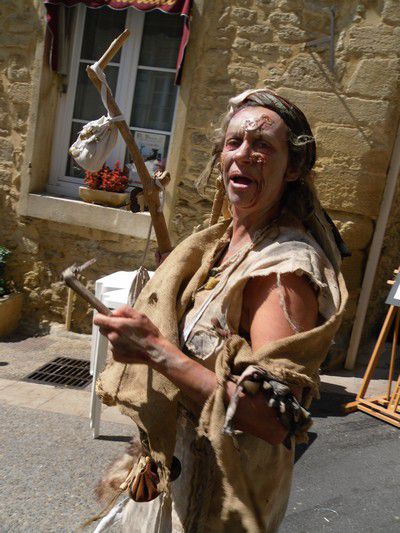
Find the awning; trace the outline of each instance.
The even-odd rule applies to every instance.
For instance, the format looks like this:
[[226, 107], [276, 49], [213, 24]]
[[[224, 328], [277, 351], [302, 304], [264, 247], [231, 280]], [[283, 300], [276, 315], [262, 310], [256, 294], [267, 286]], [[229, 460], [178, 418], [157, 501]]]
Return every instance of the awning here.
[[58, 56], [58, 34], [59, 30], [58, 7], [60, 5], [71, 7], [80, 3], [85, 5], [90, 8], [97, 8], [107, 6], [113, 9], [120, 10], [126, 9], [131, 7], [143, 11], [148, 11], [156, 9], [172, 14], [179, 14], [184, 17], [184, 21], [183, 32], [180, 45], [176, 67], [177, 71], [176, 78], [176, 85], [180, 82], [185, 51], [189, 37], [189, 18], [192, 0], [43, 0], [47, 11], [47, 24], [52, 36], [52, 44], [50, 54], [50, 63], [53, 70], [57, 70]]

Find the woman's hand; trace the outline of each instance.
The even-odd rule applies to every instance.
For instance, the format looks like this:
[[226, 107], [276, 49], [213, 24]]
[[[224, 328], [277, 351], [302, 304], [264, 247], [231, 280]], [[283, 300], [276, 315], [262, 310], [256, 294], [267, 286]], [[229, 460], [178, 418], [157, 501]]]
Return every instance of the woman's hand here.
[[134, 309], [128, 306], [122, 306], [113, 312], [111, 316], [107, 316], [100, 314], [96, 314], [94, 318], [94, 323], [99, 327], [101, 334], [107, 338], [112, 346], [112, 353], [115, 360], [122, 363], [139, 363], [151, 365], [160, 361], [165, 356], [162, 344], [163, 337], [158, 329], [147, 316], [134, 310]]

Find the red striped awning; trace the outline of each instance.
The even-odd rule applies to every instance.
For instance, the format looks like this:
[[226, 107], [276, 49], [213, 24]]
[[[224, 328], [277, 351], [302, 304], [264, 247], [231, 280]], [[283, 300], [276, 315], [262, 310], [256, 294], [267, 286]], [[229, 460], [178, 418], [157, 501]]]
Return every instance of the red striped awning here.
[[189, 19], [192, 0], [43, 0], [47, 11], [47, 24], [53, 38], [50, 61], [53, 70], [57, 70], [58, 50], [57, 51], [58, 41], [58, 6], [63, 5], [69, 7], [75, 6], [80, 3], [85, 5], [90, 8], [97, 8], [105, 6], [118, 10], [133, 8], [143, 11], [148, 11], [158, 9], [170, 14], [179, 14], [184, 17], [184, 23], [183, 30], [176, 67], [177, 71], [176, 78], [176, 84], [180, 83], [185, 52], [189, 37]]

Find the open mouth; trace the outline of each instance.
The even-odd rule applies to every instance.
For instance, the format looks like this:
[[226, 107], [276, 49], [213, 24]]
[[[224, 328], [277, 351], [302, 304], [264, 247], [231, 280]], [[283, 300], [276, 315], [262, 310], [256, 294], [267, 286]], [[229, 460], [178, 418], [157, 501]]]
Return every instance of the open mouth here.
[[230, 181], [236, 186], [246, 187], [251, 185], [253, 182], [254, 181], [245, 176], [241, 175], [235, 175], [230, 178]]

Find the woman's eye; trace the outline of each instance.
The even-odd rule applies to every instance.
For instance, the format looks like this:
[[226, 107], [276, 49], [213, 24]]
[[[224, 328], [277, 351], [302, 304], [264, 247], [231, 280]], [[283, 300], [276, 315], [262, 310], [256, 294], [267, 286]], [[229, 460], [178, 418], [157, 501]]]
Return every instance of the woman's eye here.
[[225, 145], [228, 148], [237, 148], [241, 143], [240, 139], [235, 138], [231, 138], [226, 140]]
[[255, 144], [256, 148], [264, 150], [268, 150], [270, 147], [269, 143], [265, 141], [261, 140], [258, 140]]

